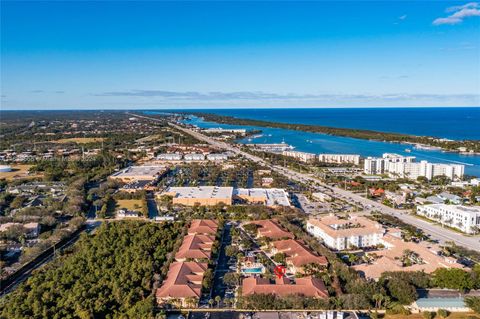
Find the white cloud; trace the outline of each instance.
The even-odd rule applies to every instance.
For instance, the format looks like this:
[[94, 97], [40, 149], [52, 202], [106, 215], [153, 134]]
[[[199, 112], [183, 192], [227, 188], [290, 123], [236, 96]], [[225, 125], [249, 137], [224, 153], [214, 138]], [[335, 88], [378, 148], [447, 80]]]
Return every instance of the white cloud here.
[[446, 12], [452, 13], [449, 16], [445, 17], [438, 18], [433, 21], [433, 25], [442, 25], [447, 24], [452, 25], [457, 24], [463, 22], [464, 19], [468, 17], [480, 16], [480, 12], [479, 8], [480, 6], [478, 2], [473, 2], [460, 6], [455, 6], [447, 8]]
[[405, 20], [407, 17], [407, 15], [405, 14], [401, 16], [397, 19], [401, 20]]

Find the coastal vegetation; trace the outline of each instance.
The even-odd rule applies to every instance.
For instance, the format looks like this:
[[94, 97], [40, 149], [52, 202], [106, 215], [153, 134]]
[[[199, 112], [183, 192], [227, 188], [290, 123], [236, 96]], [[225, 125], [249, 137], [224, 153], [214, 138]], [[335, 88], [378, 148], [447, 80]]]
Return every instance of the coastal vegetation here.
[[183, 229], [183, 223], [169, 223], [159, 224], [139, 222], [114, 222], [103, 224], [94, 235], [83, 235], [78, 243], [62, 257], [56, 259], [37, 272], [13, 292], [1, 301], [0, 318], [153, 318], [154, 302], [153, 292], [158, 283], [160, 275], [165, 274], [169, 260], [169, 253], [174, 250], [177, 238]]
[[325, 134], [346, 137], [370, 140], [426, 145], [440, 148], [446, 151], [458, 152], [461, 147], [476, 153], [480, 153], [480, 141], [474, 140], [465, 140], [461, 141], [441, 139], [441, 138], [426, 136], [419, 136], [389, 132], [382, 132], [370, 130], [330, 127], [326, 126], [286, 123], [274, 122], [258, 120], [240, 118], [207, 113], [195, 112], [190, 112], [187, 114], [192, 114], [196, 116], [201, 117], [208, 121], [224, 124], [229, 124], [277, 128]]

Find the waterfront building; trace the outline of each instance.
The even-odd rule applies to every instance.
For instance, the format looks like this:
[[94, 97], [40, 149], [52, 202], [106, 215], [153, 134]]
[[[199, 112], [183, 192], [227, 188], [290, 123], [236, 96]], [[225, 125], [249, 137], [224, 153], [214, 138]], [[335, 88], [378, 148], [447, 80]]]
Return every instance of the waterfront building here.
[[316, 157], [316, 155], [312, 153], [301, 152], [299, 151], [287, 150], [282, 152], [282, 155], [295, 158], [301, 160], [299, 161], [306, 162], [313, 161]]
[[416, 179], [419, 177], [425, 177], [429, 180], [436, 176], [445, 176], [453, 180], [460, 178], [464, 175], [464, 165], [432, 163], [425, 161], [415, 162], [415, 157], [411, 156], [403, 156], [391, 153], [386, 153], [381, 157], [383, 158], [371, 157], [366, 158], [364, 162], [364, 174], [384, 174], [388, 173], [390, 177]]
[[385, 230], [380, 224], [364, 217], [358, 216], [354, 216], [350, 218], [341, 218], [335, 215], [331, 215], [318, 219], [309, 219], [307, 222], [307, 232], [323, 241], [325, 245], [335, 250], [342, 250], [354, 248], [372, 247], [380, 244]]
[[417, 206], [417, 214], [439, 222], [450, 227], [456, 228], [466, 233], [473, 233], [478, 232], [480, 225], [480, 207], [471, 207], [458, 205], [436, 204], [427, 205]]
[[231, 133], [245, 135], [246, 133], [246, 129], [228, 129], [222, 128], [218, 127], [220, 128], [208, 128], [203, 130], [204, 133], [214, 133], [218, 134], [225, 133]]
[[341, 164], [346, 163], [358, 165], [360, 164], [360, 155], [354, 154], [319, 154], [317, 159], [321, 162], [332, 163], [337, 163]]

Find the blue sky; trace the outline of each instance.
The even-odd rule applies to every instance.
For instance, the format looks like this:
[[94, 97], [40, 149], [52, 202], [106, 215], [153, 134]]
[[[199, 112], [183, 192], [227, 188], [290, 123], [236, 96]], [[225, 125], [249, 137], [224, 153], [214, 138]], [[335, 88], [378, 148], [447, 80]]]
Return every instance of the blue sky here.
[[61, 1], [47, 2], [1, 1], [1, 109], [121, 108], [294, 107], [416, 106], [480, 106], [480, 4], [476, 2], [418, 1], [254, 2], [169, 2]]

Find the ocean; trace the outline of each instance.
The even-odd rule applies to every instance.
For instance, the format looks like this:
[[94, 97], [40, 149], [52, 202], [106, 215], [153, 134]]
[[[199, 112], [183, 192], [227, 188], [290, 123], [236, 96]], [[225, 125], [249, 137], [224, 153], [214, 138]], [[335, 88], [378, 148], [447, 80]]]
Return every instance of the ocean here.
[[480, 107], [450, 107], [434, 108], [323, 108], [319, 109], [303, 108], [279, 109], [216, 109], [194, 110], [196, 111], [249, 119], [288, 123], [318, 125], [345, 128], [365, 129], [386, 132], [392, 132], [416, 135], [422, 135], [459, 140], [466, 139], [480, 140]]
[[[366, 129], [421, 135], [425, 135], [456, 139], [480, 139], [480, 108], [433, 108], [409, 109], [405, 108], [397, 109], [386, 108], [378, 109], [267, 109], [247, 110], [243, 109], [199, 110], [195, 111], [212, 113], [237, 117], [277, 122], [311, 124], [339, 127]], [[283, 141], [293, 146], [299, 151], [315, 153], [330, 153], [359, 154], [364, 157], [369, 156], [380, 156], [384, 153], [396, 153], [404, 155], [416, 156], [418, 160], [427, 160], [434, 163], [453, 163], [465, 165], [466, 174], [480, 177], [480, 156], [416, 149], [409, 145], [395, 143], [365, 140], [346, 137], [333, 136], [324, 134], [274, 128], [232, 125], [209, 122], [197, 117], [193, 117], [187, 123], [204, 128], [214, 127], [233, 128], [246, 128], [250, 130], [261, 130], [262, 134], [249, 139], [240, 140], [241, 143], [279, 143]], [[153, 111], [145, 111], [145, 114], [162, 113]], [[372, 121], [367, 121], [368, 113], [373, 117]]]

